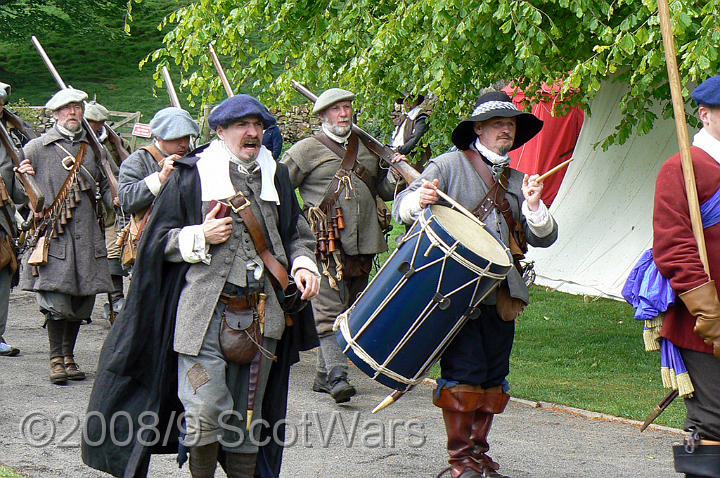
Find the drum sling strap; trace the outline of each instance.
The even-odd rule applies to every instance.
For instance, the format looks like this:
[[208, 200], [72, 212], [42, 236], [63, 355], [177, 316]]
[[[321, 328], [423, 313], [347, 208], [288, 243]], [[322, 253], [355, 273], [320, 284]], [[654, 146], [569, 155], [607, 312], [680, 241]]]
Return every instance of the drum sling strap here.
[[[475, 168], [483, 181], [488, 188], [488, 192], [477, 207], [471, 212], [483, 222], [495, 207], [504, 217], [510, 232], [510, 250], [517, 268], [519, 266], [519, 262], [527, 251], [527, 244], [524, 231], [520, 225], [514, 219], [509, 202], [505, 196], [507, 189], [510, 173], [510, 169], [506, 168], [500, 176], [498, 182], [494, 179], [489, 169], [485, 167]], [[479, 164], [484, 162], [480, 154], [473, 150], [469, 149], [462, 152], [476, 163]]]

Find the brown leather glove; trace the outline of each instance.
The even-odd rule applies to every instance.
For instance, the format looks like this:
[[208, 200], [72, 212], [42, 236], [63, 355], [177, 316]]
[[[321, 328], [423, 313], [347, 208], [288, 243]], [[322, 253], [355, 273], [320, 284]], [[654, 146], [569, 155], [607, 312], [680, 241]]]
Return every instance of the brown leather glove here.
[[694, 332], [703, 338], [706, 344], [713, 346], [715, 357], [720, 358], [720, 303], [714, 281], [711, 280], [706, 283], [693, 289], [680, 294], [680, 298], [682, 299], [690, 313], [696, 317], [696, 323], [694, 328]]

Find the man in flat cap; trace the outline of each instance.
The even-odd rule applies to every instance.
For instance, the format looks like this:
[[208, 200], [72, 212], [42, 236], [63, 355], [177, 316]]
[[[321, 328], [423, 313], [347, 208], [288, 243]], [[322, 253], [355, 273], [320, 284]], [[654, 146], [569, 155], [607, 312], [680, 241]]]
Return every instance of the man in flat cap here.
[[394, 178], [376, 155], [370, 151], [352, 130], [354, 93], [343, 89], [331, 88], [318, 96], [312, 112], [319, 115], [322, 123], [320, 133], [295, 143], [286, 153], [280, 161], [288, 167], [293, 185], [298, 188], [304, 202], [304, 208], [318, 240], [316, 246], [317, 262], [323, 273], [319, 297], [312, 303], [320, 344], [318, 351], [317, 372], [313, 387], [314, 391], [330, 394], [337, 403], [348, 402], [357, 391], [347, 379], [347, 360], [335, 337], [332, 327], [336, 317], [347, 309], [367, 284], [374, 256], [388, 249], [384, 229], [388, 224], [379, 224], [377, 197], [384, 201], [392, 199], [395, 188]]
[[86, 377], [74, 359], [74, 349], [81, 322], [90, 320], [96, 294], [110, 292], [112, 288], [106, 255], [104, 236], [98, 222], [96, 201], [100, 198], [108, 208], [114, 206], [108, 183], [88, 142], [82, 124], [85, 92], [74, 89], [64, 89], [55, 94], [44, 107], [52, 111], [55, 122], [54, 127], [38, 138], [31, 140], [24, 148], [26, 160], [18, 167], [19, 171], [34, 174], [39, 187], [46, 197], [44, 211], [36, 211], [34, 236], [37, 243], [34, 250], [23, 257], [21, 275], [21, 285], [24, 290], [34, 291], [41, 311], [45, 316], [50, 348], [50, 379], [53, 384], [64, 384], [68, 380], [81, 380]]
[[[480, 217], [487, 229], [516, 255], [524, 254], [528, 244], [538, 247], [547, 247], [557, 239], [557, 225], [541, 200], [542, 184], [536, 181], [537, 175], [528, 176], [509, 168], [509, 151], [521, 146], [541, 130], [542, 122], [533, 115], [519, 111], [505, 92], [489, 91], [479, 97], [477, 106], [470, 117], [459, 124], [452, 133], [452, 140], [458, 150], [431, 159], [421, 176], [397, 197], [392, 211], [396, 219], [410, 225], [426, 206], [439, 202], [438, 189], [443, 191]], [[452, 478], [503, 477], [497, 470], [500, 466], [485, 453], [490, 449], [487, 438], [494, 415], [503, 411], [509, 399], [507, 378], [514, 335], [514, 320], [529, 301], [529, 293], [519, 271], [513, 267], [497, 292], [493, 291], [479, 306], [480, 315], [465, 324], [441, 357], [441, 377], [434, 395], [434, 404], [442, 409], [448, 439], [447, 447]]]
[[28, 201], [24, 188], [13, 172], [14, 164], [10, 156], [8, 149], [22, 147], [18, 136], [13, 136], [10, 130], [16, 130], [14, 123], [6, 122], [4, 106], [6, 100], [10, 92], [10, 85], [0, 82], [0, 119], [1, 125], [8, 133], [8, 138], [12, 144], [6, 144], [0, 139], [0, 188], [4, 189], [8, 194], [1, 194], [9, 199], [0, 201], [0, 241], [4, 242], [0, 248], [0, 261], [3, 265], [0, 269], [0, 356], [15, 356], [21, 353], [19, 349], [8, 344], [4, 337], [8, 318], [10, 289], [17, 266], [17, 259], [11, 246], [13, 239], [17, 234], [17, 225], [15, 205], [21, 206]]
[[[125, 234], [125, 248], [135, 248], [139, 242], [141, 235], [150, 212], [150, 206], [168, 179], [174, 168], [174, 162], [189, 152], [191, 138], [199, 135], [200, 131], [199, 126], [187, 111], [177, 107], [167, 107], [157, 112], [150, 122], [152, 133], [155, 138], [153, 143], [136, 151], [124, 160], [120, 166], [118, 194], [123, 212], [132, 214], [129, 233]], [[127, 259], [129, 253], [124, 251], [126, 265], [131, 265], [133, 259]]]
[[720, 301], [718, 297], [718, 284], [712, 278], [720, 277], [720, 252], [714, 246], [720, 239], [720, 218], [714, 211], [720, 202], [720, 75], [707, 79], [693, 91], [692, 96], [698, 106], [698, 115], [704, 127], [694, 136], [691, 152], [707, 248], [709, 275], [701, 262], [691, 225], [680, 154], [676, 154], [665, 162], [657, 177], [653, 219], [654, 229], [653, 258], [659, 270], [680, 297], [665, 313], [661, 331], [662, 338], [678, 347], [695, 390], [691, 396], [684, 399], [687, 410], [685, 430], [689, 432], [685, 446], [675, 446], [675, 469], [689, 477], [720, 477]]
[[[141, 245], [126, 305], [106, 340], [88, 410], [110, 418], [120, 410], [139, 420], [146, 412], [160, 413], [160, 425], [178, 426], [176, 418], [184, 409], [186, 434], [183, 444], [190, 448], [190, 471], [193, 478], [213, 477], [219, 456], [223, 456], [228, 478], [253, 478], [256, 466], [273, 469], [273, 476], [279, 476], [282, 438], [270, 439], [279, 428], [273, 425], [285, 415], [289, 366], [297, 359], [297, 350], [316, 346], [317, 342], [309, 307], [285, 321], [289, 297], [288, 270], [303, 300], [314, 298], [319, 288], [319, 274], [314, 259], [314, 241], [308, 224], [300, 210], [286, 167], [275, 162], [270, 152], [261, 145], [263, 130], [274, 120], [262, 103], [250, 96], [241, 93], [223, 102], [210, 114], [209, 123], [219, 136], [194, 156], [175, 159], [175, 169], [155, 201]], [[114, 439], [90, 423], [87, 442], [103, 441], [99, 446], [82, 445], [85, 463], [118, 476], [137, 476], [150, 448], [134, 445], [118, 451], [124, 430], [116, 430]], [[225, 339], [234, 336], [247, 344], [233, 348]], [[177, 429], [165, 435], [176, 438]]]

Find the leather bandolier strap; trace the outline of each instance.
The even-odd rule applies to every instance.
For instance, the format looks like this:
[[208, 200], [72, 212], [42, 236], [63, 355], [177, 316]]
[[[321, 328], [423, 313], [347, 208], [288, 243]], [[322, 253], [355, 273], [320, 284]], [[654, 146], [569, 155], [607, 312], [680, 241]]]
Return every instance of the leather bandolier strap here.
[[[516, 267], [518, 267], [518, 261], [523, 258], [527, 250], [527, 244], [524, 231], [514, 219], [509, 202], [505, 196], [509, 182], [510, 169], [506, 168], [500, 176], [498, 182], [494, 179], [489, 169], [485, 167], [476, 168], [484, 183], [489, 188], [488, 192], [478, 206], [472, 211], [481, 221], [485, 220], [491, 211], [495, 208], [502, 214], [506, 221], [510, 232], [510, 250], [515, 262]], [[469, 149], [462, 151], [467, 157], [479, 164], [484, 162], [480, 155], [474, 150]]]
[[[76, 158], [68, 157], [75, 160], [63, 184], [58, 193], [49, 207], [45, 208], [43, 212], [45, 217], [50, 216], [50, 220], [43, 229], [49, 228], [54, 232], [55, 225], [60, 217], [61, 209], [65, 206], [65, 202], [68, 195], [73, 189], [76, 177], [83, 162], [87, 151], [88, 143], [82, 142]], [[35, 236], [39, 236], [42, 232], [39, 227]]]
[[262, 228], [250, 207], [250, 202], [243, 193], [239, 191], [228, 200], [234, 210], [241, 218], [247, 227], [252, 239], [257, 252], [263, 262], [270, 272], [272, 277], [282, 288], [284, 292], [289, 285], [288, 272], [285, 268], [272, 254], [267, 246]]
[[[145, 211], [142, 216], [142, 218], [138, 218], [136, 214], [136, 221], [139, 222], [136, 235], [132, 239], [136, 245], [138, 244], [146, 226], [150, 214], [152, 210], [152, 203]], [[164, 154], [159, 150], [155, 144], [153, 144], [140, 148], [149, 152], [162, 168], [165, 158]]]

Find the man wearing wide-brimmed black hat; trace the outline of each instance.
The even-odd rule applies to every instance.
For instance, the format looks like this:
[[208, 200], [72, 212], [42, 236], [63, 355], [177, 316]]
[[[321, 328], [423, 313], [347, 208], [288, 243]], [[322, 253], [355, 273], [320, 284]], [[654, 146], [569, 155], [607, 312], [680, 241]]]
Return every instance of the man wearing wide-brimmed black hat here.
[[[519, 111], [504, 92], [492, 91], [481, 95], [471, 116], [459, 124], [452, 133], [452, 141], [458, 149], [432, 159], [421, 176], [397, 197], [393, 211], [395, 218], [409, 224], [416, 218], [425, 207], [438, 202], [438, 189], [445, 192], [480, 217], [488, 229], [507, 246], [516, 257], [524, 253], [528, 244], [538, 247], [547, 247], [557, 239], [557, 225], [541, 199], [542, 183], [536, 181], [538, 175], [529, 176], [509, 168], [509, 151], [519, 147], [536, 135], [542, 127], [542, 122], [533, 115]], [[517, 268], [511, 268], [506, 280], [480, 304], [480, 316], [466, 323], [441, 357], [441, 377], [434, 395], [434, 403], [442, 409], [448, 438], [448, 449], [451, 475], [455, 478], [504, 477], [497, 471], [500, 466], [485, 453], [489, 450], [487, 437], [494, 415], [503, 411], [509, 399], [507, 377], [514, 334], [514, 320], [529, 301], [528, 290]]]

